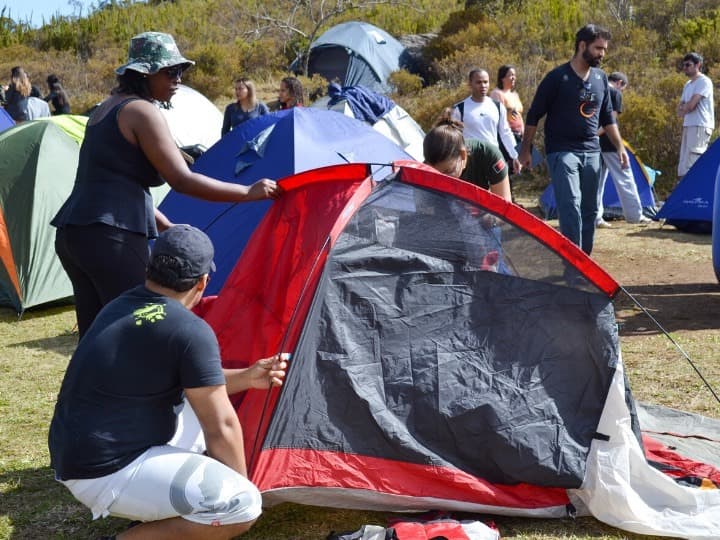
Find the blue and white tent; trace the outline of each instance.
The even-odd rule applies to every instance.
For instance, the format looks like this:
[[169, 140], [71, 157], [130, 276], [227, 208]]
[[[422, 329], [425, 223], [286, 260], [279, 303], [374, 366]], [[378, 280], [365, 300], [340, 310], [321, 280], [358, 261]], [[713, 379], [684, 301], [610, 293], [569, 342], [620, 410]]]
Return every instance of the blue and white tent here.
[[[194, 171], [219, 179], [247, 186], [263, 178], [278, 180], [291, 175], [325, 166], [346, 163], [373, 163], [387, 175], [390, 169], [386, 165], [398, 160], [411, 160], [411, 156], [389, 139], [364, 122], [335, 112], [313, 108], [294, 108], [289, 110], [267, 114], [239, 125], [226, 135], [199, 158], [192, 167]], [[254, 230], [271, 205], [271, 201], [259, 201], [241, 204], [209, 202], [183, 195], [171, 190], [158, 208], [173, 222], [191, 224], [206, 232], [214, 244], [216, 270], [207, 290], [207, 294], [216, 294], [224, 283]]]
[[717, 139], [708, 149], [694, 164], [669, 196], [659, 211], [657, 217], [685, 232], [711, 234], [713, 218], [715, 178], [720, 167], [720, 139]]
[[15, 125], [14, 121], [7, 111], [2, 107], [0, 107], [0, 132], [11, 127]]

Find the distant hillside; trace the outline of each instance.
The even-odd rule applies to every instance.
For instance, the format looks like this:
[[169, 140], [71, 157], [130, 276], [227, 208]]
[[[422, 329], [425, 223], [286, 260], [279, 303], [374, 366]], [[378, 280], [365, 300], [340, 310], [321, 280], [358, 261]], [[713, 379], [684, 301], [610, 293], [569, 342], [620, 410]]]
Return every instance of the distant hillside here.
[[[674, 112], [685, 78], [678, 68], [679, 60], [687, 51], [696, 50], [704, 55], [709, 77], [718, 79], [720, 11], [715, 0], [422, 0], [407, 2], [392, 0], [382, 4], [358, 0], [350, 10], [346, 1], [280, 0], [258, 8], [249, 0], [188, 0], [135, 2], [107, 0], [90, 16], [78, 20], [61, 17], [38, 29], [0, 15], [0, 71], [8, 75], [12, 66], [22, 64], [39, 86], [50, 72], [58, 74], [71, 96], [74, 112], [81, 112], [104, 97], [114, 83], [114, 68], [125, 60], [129, 38], [142, 31], [157, 30], [173, 34], [184, 54], [198, 63], [183, 80], [222, 106], [232, 99], [232, 78], [242, 74], [257, 81], [263, 98], [271, 99], [290, 62], [327, 28], [347, 20], [366, 20], [399, 38], [412, 34], [437, 34], [414, 55], [423, 77], [399, 72], [394, 79], [398, 91], [393, 97], [427, 129], [442, 108], [466, 95], [466, 73], [473, 67], [484, 67], [494, 76], [500, 64], [515, 64], [518, 74], [518, 89], [527, 110], [540, 78], [552, 67], [571, 58], [576, 30], [589, 21], [607, 26], [614, 33], [604, 67], [609, 71], [626, 71], [631, 81], [625, 96], [626, 111], [620, 117], [622, 133], [647, 164], [664, 172], [658, 182], [661, 193], [673, 187], [681, 127]], [[322, 89], [326, 81], [303, 79], [309, 90]]]

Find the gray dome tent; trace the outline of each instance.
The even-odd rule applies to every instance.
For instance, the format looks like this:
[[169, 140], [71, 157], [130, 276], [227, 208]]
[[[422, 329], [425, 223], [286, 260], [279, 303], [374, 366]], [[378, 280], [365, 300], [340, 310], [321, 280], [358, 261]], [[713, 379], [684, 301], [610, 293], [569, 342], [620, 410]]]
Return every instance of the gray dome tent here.
[[386, 80], [392, 72], [400, 69], [400, 58], [405, 49], [401, 43], [385, 31], [368, 23], [360, 22], [345, 22], [332, 27], [311, 44], [308, 68], [308, 75], [320, 74], [330, 82], [337, 78], [343, 86], [352, 86], [361, 85], [383, 94], [391, 90]]

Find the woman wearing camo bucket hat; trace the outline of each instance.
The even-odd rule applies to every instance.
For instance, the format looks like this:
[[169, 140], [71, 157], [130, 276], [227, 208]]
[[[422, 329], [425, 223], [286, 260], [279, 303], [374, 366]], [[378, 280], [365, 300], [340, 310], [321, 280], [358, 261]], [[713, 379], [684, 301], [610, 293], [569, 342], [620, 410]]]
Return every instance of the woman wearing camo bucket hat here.
[[183, 57], [171, 35], [157, 32], [146, 32], [131, 39], [128, 56], [128, 62], [115, 70], [118, 75], [123, 75], [128, 69], [145, 75], [154, 74], [164, 68], [179, 67], [183, 72], [196, 63]]
[[154, 207], [149, 188], [167, 182], [176, 191], [205, 200], [223, 202], [243, 202], [278, 197], [280, 192], [275, 181], [263, 179], [249, 186], [220, 181], [191, 171], [176, 145], [163, 116], [154, 102], [169, 102], [177, 90], [183, 72], [195, 63], [182, 56], [171, 34], [146, 32], [131, 38], [127, 62], [117, 69], [117, 85], [110, 94], [93, 112], [88, 122], [82, 147], [73, 191], [51, 223], [56, 227], [56, 251], [73, 285], [79, 333], [82, 337], [102, 307], [127, 289], [143, 283], [149, 254], [148, 241], [172, 224]]

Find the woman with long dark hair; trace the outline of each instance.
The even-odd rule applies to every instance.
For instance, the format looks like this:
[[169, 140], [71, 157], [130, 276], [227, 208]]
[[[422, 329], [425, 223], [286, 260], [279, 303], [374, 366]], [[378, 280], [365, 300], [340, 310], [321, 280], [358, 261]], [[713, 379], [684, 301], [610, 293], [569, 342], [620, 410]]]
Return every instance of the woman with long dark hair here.
[[507, 113], [507, 122], [518, 144], [521, 141], [524, 129], [523, 114], [523, 105], [519, 95], [516, 89], [516, 84], [517, 76], [515, 67], [511, 65], [503, 65], [498, 69], [497, 80], [497, 87], [490, 93], [490, 97], [501, 103], [506, 107]]
[[288, 109], [298, 106], [303, 106], [304, 101], [303, 96], [303, 89], [302, 84], [296, 77], [284, 77], [281, 81], [278, 93], [278, 99], [281, 110]]
[[66, 114], [70, 114], [71, 111], [68, 97], [58, 77], [54, 74], [50, 74], [46, 81], [48, 86], [49, 92], [43, 99], [47, 102], [51, 102], [53, 106], [53, 115]]

